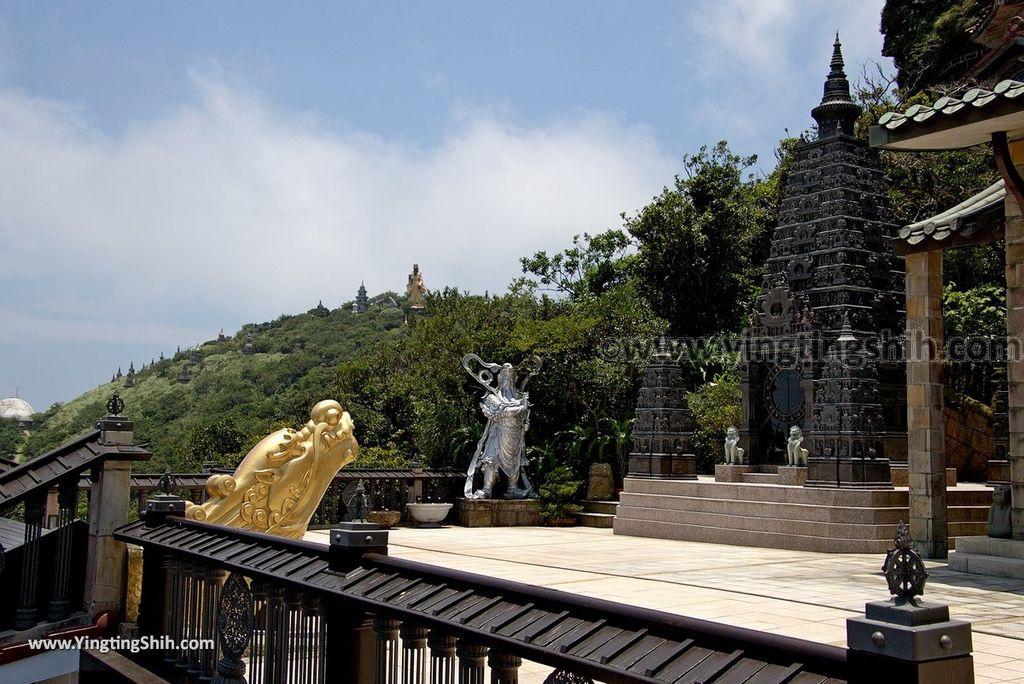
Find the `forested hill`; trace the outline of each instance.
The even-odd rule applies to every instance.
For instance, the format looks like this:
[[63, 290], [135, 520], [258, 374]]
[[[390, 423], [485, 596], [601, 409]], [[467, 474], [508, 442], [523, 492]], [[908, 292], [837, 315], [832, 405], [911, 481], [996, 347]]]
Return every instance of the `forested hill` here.
[[[404, 309], [383, 306], [384, 302], [399, 298], [391, 292], [373, 299], [366, 314], [352, 314], [350, 304], [337, 309], [315, 308], [304, 314], [281, 317], [271, 322], [245, 325], [235, 335], [187, 349], [140, 369], [137, 363], [133, 386], [125, 388], [126, 378], [104, 384], [42, 414], [42, 422], [24, 444], [24, 457], [31, 457], [51, 449], [76, 434], [94, 428], [115, 388], [126, 403], [125, 414], [135, 421], [136, 443], [150, 443], [155, 458], [148, 464], [139, 464], [140, 469], [188, 471], [197, 470], [208, 460], [232, 466], [260, 437], [283, 426], [299, 427], [309, 419], [308, 412], [317, 401], [330, 397], [338, 364], [363, 356], [382, 340], [403, 335]], [[186, 383], [179, 380], [183, 370], [191, 377]]]

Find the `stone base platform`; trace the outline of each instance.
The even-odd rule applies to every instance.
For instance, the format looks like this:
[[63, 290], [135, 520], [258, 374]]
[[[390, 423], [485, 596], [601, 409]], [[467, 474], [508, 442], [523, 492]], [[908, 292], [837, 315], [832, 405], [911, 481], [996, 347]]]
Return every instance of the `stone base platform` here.
[[[795, 550], [838, 553], [883, 553], [890, 549], [898, 521], [908, 521], [908, 491], [904, 489], [858, 489], [814, 488], [768, 484], [716, 482], [706, 477], [693, 481], [653, 480], [627, 477], [613, 526], [615, 534]], [[951, 549], [958, 537], [984, 534], [992, 490], [972, 484], [947, 490], [948, 524]]]
[[958, 539], [957, 550], [948, 555], [948, 564], [950, 569], [962, 572], [1019, 579], [1024, 579], [1024, 541], [1020, 540], [990, 538], [986, 536], [971, 536]]
[[743, 476], [751, 472], [751, 466], [744, 465], [719, 464], [715, 466], [715, 480], [719, 482], [739, 482], [743, 480]]
[[987, 476], [988, 484], [992, 485], [997, 484], [1010, 484], [1010, 464], [1008, 460], [998, 459], [990, 459], [987, 465]]
[[767, 472], [753, 471], [751, 466], [716, 465], [715, 480], [719, 482], [738, 482], [759, 484], [802, 486], [806, 483], [807, 475], [807, 468], [796, 466], [772, 466], [775, 472]]
[[458, 524], [465, 527], [498, 527], [521, 526], [541, 526], [540, 505], [539, 499], [520, 499], [516, 500], [496, 499], [467, 499], [461, 498], [457, 500]]
[[[890, 463], [891, 478], [893, 487], [905, 487], [909, 486], [909, 466], [905, 463]], [[947, 488], [957, 487], [957, 476], [955, 468], [946, 468], [946, 482]]]

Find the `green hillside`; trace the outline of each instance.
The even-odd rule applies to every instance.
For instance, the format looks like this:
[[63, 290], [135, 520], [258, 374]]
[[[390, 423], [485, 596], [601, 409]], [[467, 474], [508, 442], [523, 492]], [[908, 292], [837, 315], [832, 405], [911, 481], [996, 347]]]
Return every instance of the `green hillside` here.
[[[349, 304], [338, 309], [315, 308], [304, 314], [281, 317], [268, 323], [246, 325], [234, 335], [223, 340], [212, 340], [136, 370], [133, 387], [125, 387], [125, 378], [96, 387], [64, 405], [56, 405], [40, 416], [41, 422], [23, 446], [24, 456], [35, 456], [92, 427], [105, 412], [105, 404], [116, 388], [126, 403], [125, 414], [135, 421], [136, 442], [150, 444], [155, 458], [141, 469], [195, 471], [207, 460], [231, 465], [266, 433], [284, 426], [298, 427], [307, 421], [309, 408], [330, 394], [335, 370], [340, 363], [361, 357], [383, 340], [403, 336], [405, 314], [403, 309], [383, 306], [395, 293], [386, 293], [371, 300], [370, 312], [354, 315]], [[178, 380], [184, 369], [191, 378], [186, 383]], [[242, 351], [248, 341], [252, 347]]]

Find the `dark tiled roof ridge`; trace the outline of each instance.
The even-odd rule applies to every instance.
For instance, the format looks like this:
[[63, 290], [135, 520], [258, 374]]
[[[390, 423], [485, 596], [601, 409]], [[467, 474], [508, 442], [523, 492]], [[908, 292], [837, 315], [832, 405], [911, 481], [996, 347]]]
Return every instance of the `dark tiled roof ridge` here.
[[968, 106], [981, 108], [999, 99], [1015, 99], [1024, 93], [1024, 82], [1007, 79], [1000, 82], [991, 90], [979, 87], [972, 87], [959, 97], [949, 95], [941, 97], [930, 105], [920, 104], [913, 104], [903, 112], [891, 111], [882, 114], [877, 124], [889, 130], [894, 130], [910, 121], [919, 123], [927, 120], [936, 114], [951, 115]]
[[985, 189], [954, 206], [939, 213], [901, 228], [897, 239], [909, 246], [917, 245], [928, 238], [938, 243], [953, 235], [960, 235], [966, 237], [974, 233], [979, 227], [977, 219], [991, 221], [993, 217], [982, 216], [988, 212], [1001, 213], [1006, 192], [1004, 180], [999, 179]]

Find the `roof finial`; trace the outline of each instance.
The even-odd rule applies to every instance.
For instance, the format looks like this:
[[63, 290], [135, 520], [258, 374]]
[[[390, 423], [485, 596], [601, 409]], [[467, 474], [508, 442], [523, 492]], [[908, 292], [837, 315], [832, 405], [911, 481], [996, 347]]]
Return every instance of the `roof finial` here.
[[818, 124], [819, 137], [829, 137], [842, 133], [852, 136], [854, 123], [862, 111], [861, 107], [852, 101], [850, 86], [844, 68], [844, 62], [839, 35], [837, 30], [830, 65], [830, 70], [824, 84], [822, 101], [812, 112], [812, 115]]
[[845, 77], [844, 68], [844, 61], [841, 49], [841, 44], [838, 31], [836, 33], [836, 38], [833, 47], [833, 53], [830, 65], [830, 77], [837, 76]]

